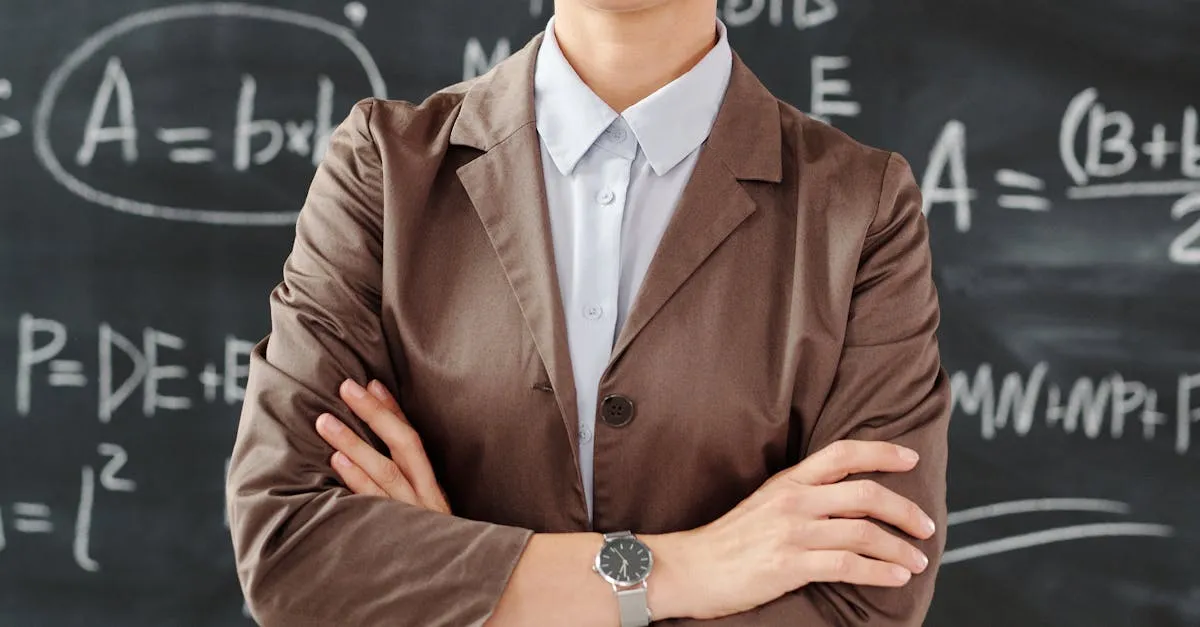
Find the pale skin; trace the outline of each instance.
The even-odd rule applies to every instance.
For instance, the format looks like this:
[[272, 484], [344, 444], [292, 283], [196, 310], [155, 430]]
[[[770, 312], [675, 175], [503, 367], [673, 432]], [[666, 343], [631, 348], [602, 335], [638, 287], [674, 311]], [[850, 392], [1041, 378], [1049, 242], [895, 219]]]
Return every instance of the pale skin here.
[[[648, 579], [648, 603], [655, 618], [715, 618], [754, 608], [811, 582], [844, 582], [858, 585], [900, 587], [926, 568], [927, 558], [910, 543], [884, 530], [878, 523], [889, 524], [913, 537], [928, 540], [934, 533], [933, 521], [913, 502], [869, 480], [842, 481], [856, 472], [909, 472], [918, 462], [916, 452], [887, 442], [840, 441], [777, 473], [727, 514], [701, 528], [666, 534], [636, 534], [654, 553], [654, 568]], [[686, 72], [716, 44], [716, 0], [556, 0], [555, 34], [564, 54], [583, 81], [618, 113]], [[365, 387], [347, 379], [339, 390], [348, 407], [387, 445], [388, 455], [380, 453], [328, 413], [316, 418], [317, 431], [336, 450], [330, 463], [350, 491], [402, 501], [446, 514], [452, 513], [415, 430], [386, 388], [376, 380]], [[572, 624], [584, 627], [611, 627], [619, 624], [617, 604], [611, 586], [590, 569], [603, 538], [599, 532], [533, 533], [487, 626]], [[706, 573], [722, 572], [720, 585], [713, 585]]]

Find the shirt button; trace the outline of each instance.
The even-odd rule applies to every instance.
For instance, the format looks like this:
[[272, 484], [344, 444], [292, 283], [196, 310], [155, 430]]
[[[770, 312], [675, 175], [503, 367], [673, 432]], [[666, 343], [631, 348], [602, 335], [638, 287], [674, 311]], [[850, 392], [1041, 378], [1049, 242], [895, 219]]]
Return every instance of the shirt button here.
[[579, 441], [582, 443], [587, 443], [591, 441], [592, 437], [592, 431], [586, 426], [581, 426], [579, 430]]
[[605, 396], [601, 403], [600, 414], [603, 421], [607, 424], [614, 427], [621, 427], [627, 425], [632, 419], [634, 415], [634, 406], [632, 401], [628, 397], [617, 394]]
[[583, 311], [583, 315], [590, 320], [595, 320], [600, 318], [603, 314], [603, 309], [598, 305], [587, 305]]
[[603, 133], [607, 138], [615, 142], [622, 142], [626, 137], [626, 132], [623, 127], [613, 124], [608, 127]]
[[597, 194], [597, 201], [604, 205], [611, 204], [615, 198], [615, 194], [611, 190], [606, 188]]

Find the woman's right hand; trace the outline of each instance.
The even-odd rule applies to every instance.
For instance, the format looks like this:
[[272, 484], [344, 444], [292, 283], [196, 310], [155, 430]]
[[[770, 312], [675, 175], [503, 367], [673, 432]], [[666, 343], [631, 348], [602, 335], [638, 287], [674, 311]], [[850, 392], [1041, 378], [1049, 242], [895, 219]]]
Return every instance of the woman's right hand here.
[[905, 472], [918, 463], [915, 451], [885, 442], [844, 440], [832, 444], [775, 475], [728, 513], [705, 526], [681, 534], [685, 547], [681, 553], [687, 572], [720, 575], [716, 577], [701, 576], [689, 586], [688, 615], [694, 618], [715, 618], [751, 609], [812, 582], [843, 582], [860, 585], [899, 587], [925, 568], [929, 561], [916, 547], [888, 532], [871, 519], [890, 524], [915, 537], [925, 540], [934, 534], [934, 523], [916, 504], [870, 480], [843, 481], [848, 475], [863, 472]]

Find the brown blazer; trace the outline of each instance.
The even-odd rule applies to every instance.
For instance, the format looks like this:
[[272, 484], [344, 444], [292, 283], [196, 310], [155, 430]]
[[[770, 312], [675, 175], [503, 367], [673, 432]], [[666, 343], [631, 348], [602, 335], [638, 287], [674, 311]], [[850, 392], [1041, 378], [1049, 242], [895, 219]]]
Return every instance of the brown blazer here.
[[[665, 620], [655, 624], [724, 626], [919, 625], [928, 609], [944, 540], [949, 389], [935, 337], [939, 314], [920, 192], [903, 157], [865, 146], [775, 99], [736, 55], [727, 97], [614, 348], [598, 396], [622, 395], [633, 401], [633, 420], [617, 428], [598, 418], [595, 436], [595, 523], [589, 526], [578, 464], [575, 390], [557, 281], [533, 108], [532, 75], [540, 35], [486, 75], [442, 90], [419, 104], [371, 99], [358, 103], [336, 131], [302, 208], [282, 281], [270, 294], [271, 333], [255, 347], [228, 481], [228, 509], [239, 577], [253, 614], [263, 625], [479, 626], [491, 614], [531, 533], [623, 530], [657, 533], [695, 528], [722, 516], [773, 474], [838, 439], [882, 439], [914, 447], [923, 457], [915, 471], [875, 478], [921, 505], [940, 525], [934, 539], [920, 543], [932, 566], [900, 589], [811, 584], [745, 613], [709, 621]], [[393, 391], [422, 440], [455, 516], [347, 491], [329, 466], [330, 449], [313, 429], [316, 415], [328, 409], [362, 433], [368, 432], [336, 396], [345, 377], [379, 378]]]

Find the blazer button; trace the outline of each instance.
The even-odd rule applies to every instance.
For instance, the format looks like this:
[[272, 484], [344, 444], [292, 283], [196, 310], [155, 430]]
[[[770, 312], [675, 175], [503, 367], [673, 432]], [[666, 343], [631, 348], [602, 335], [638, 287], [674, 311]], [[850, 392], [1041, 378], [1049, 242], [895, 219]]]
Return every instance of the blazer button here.
[[621, 427], [626, 425], [632, 420], [634, 413], [634, 404], [627, 396], [616, 394], [605, 396], [601, 404], [601, 416], [604, 422], [609, 425], [615, 427]]

